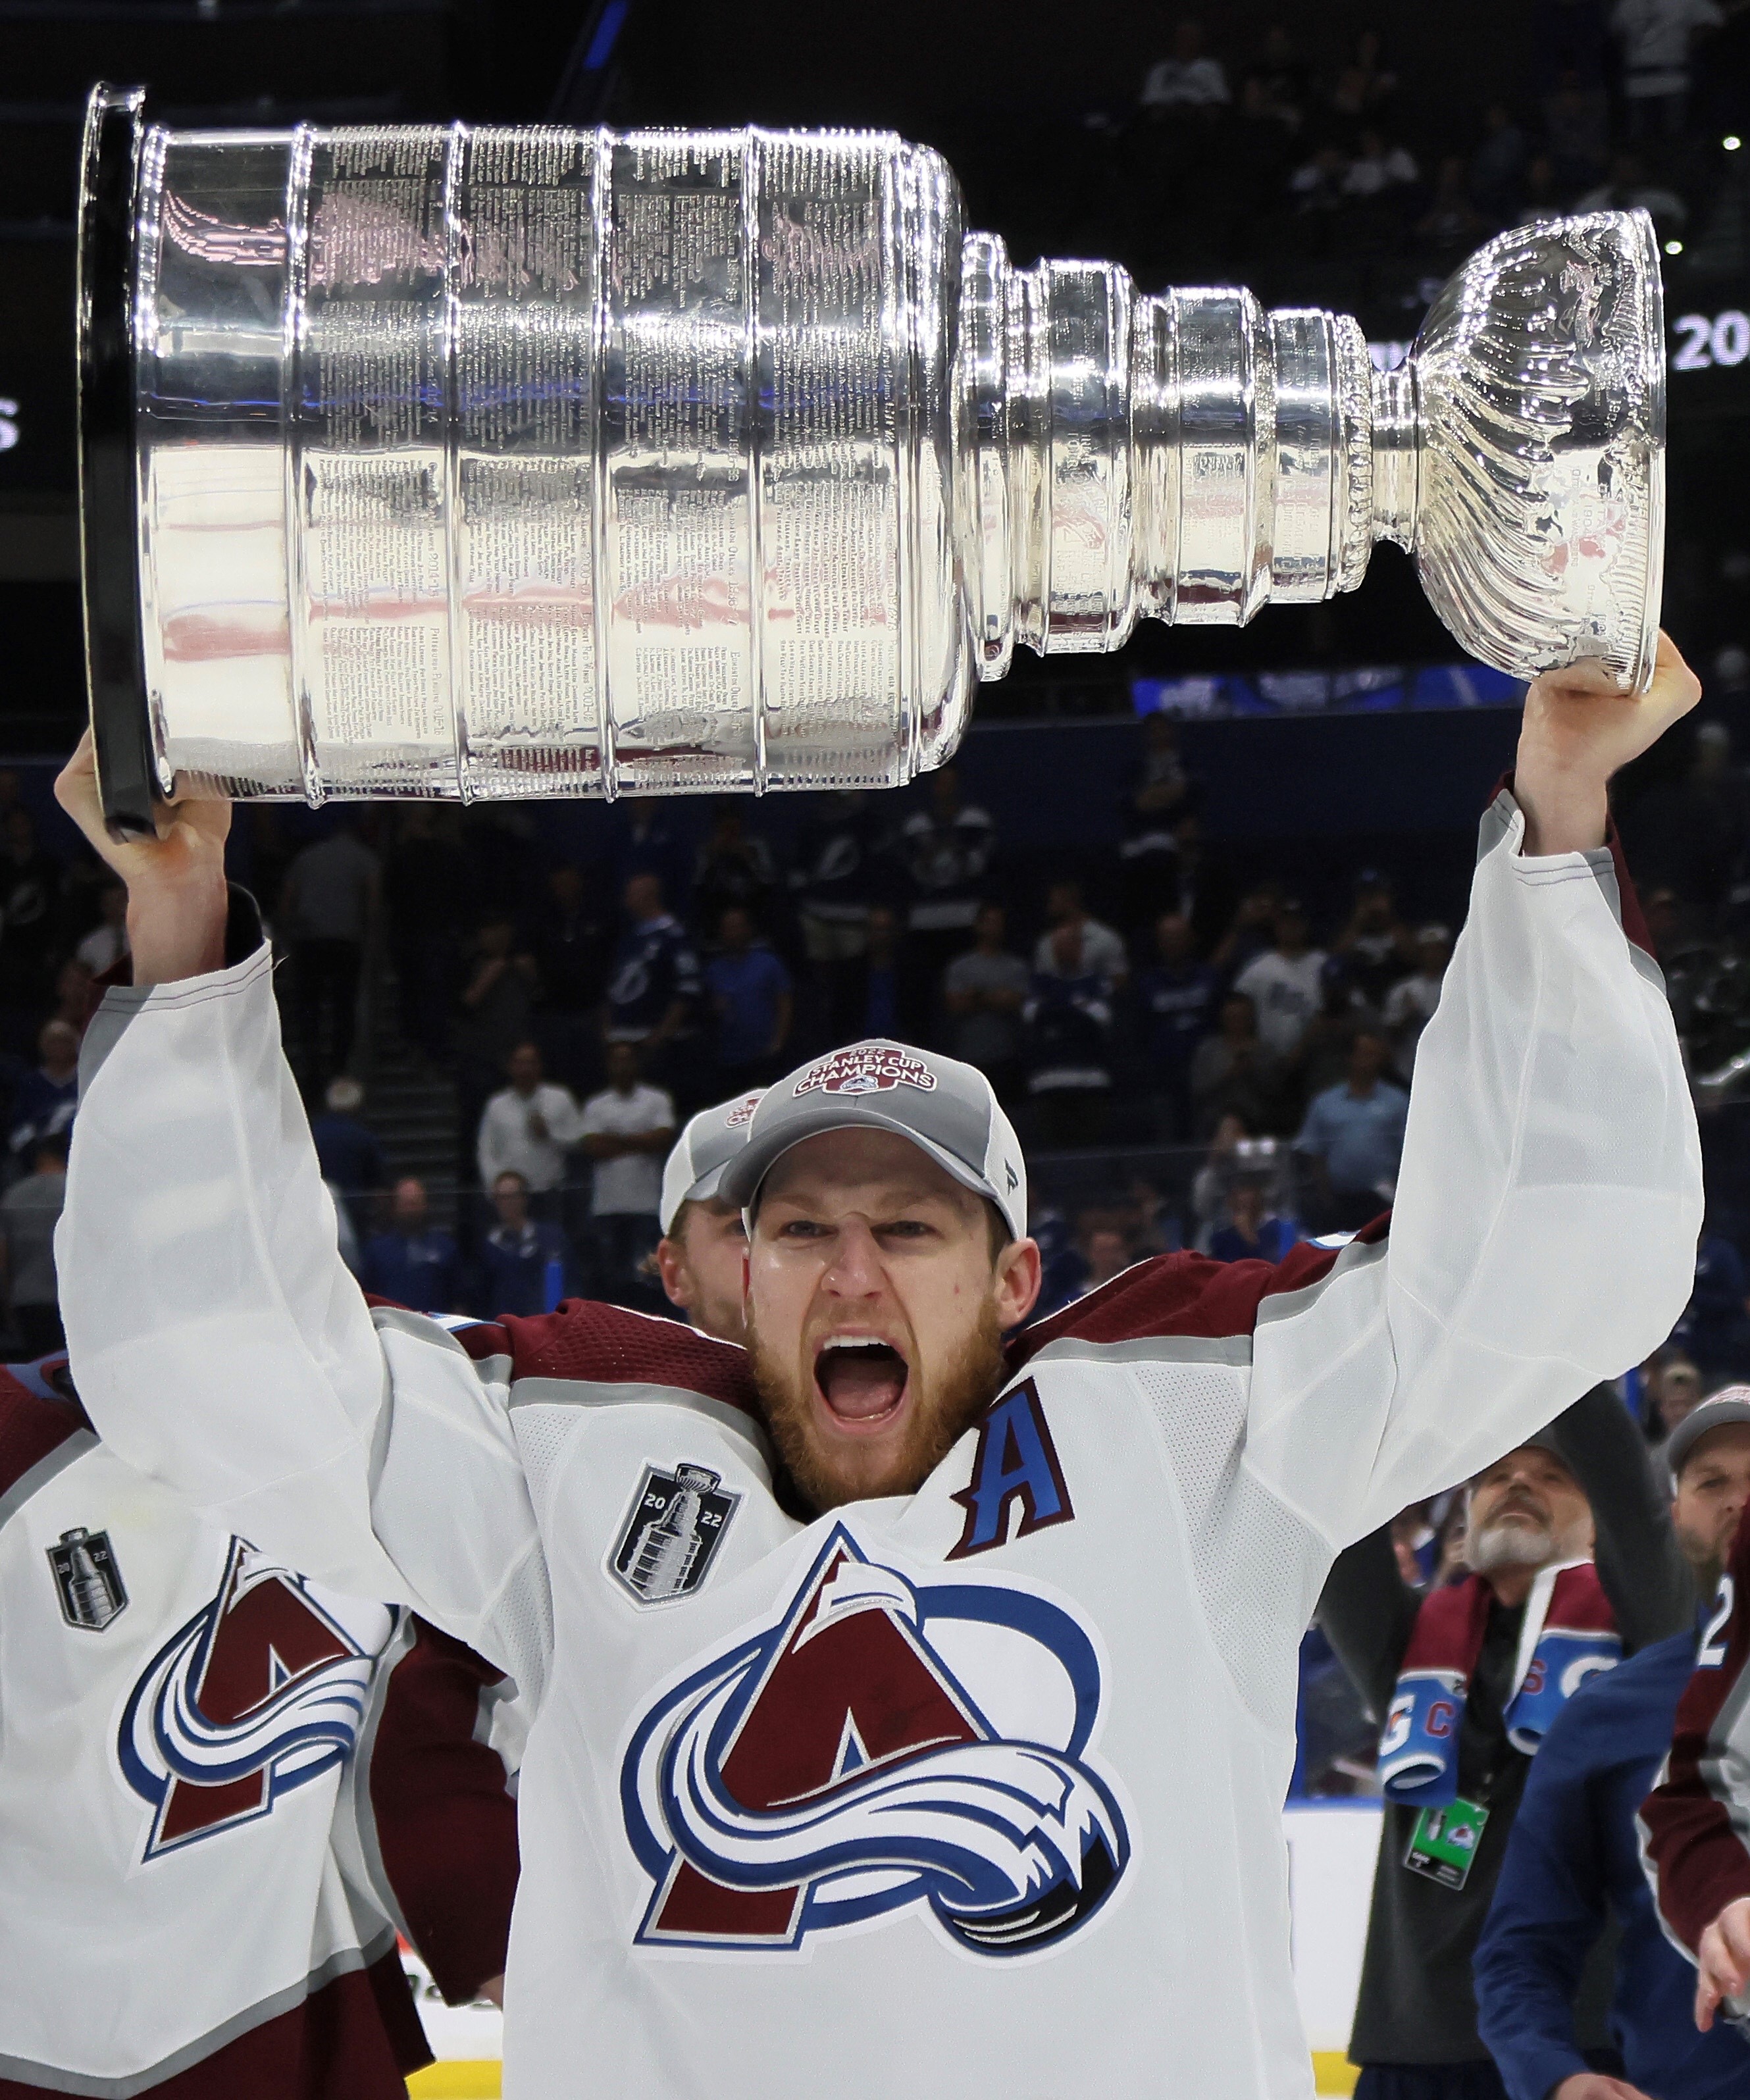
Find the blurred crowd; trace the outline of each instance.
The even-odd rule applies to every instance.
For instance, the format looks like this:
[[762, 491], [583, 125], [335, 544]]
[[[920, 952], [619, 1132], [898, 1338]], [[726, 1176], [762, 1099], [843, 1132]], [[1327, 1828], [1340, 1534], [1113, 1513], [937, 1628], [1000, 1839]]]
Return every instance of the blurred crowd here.
[[1193, 15], [1159, 15], [1134, 107], [1095, 112], [1083, 153], [1085, 208], [1109, 249], [1117, 222], [1139, 282], [1250, 281], [1272, 301], [1296, 297], [1301, 275], [1320, 303], [1362, 306], [1430, 289], [1489, 235], [1542, 215], [1579, 208], [1640, 206], [1652, 214], [1662, 240], [1685, 241], [1708, 210], [1710, 47], [1725, 33], [1736, 47], [1735, 8], [1709, 0], [1538, 0], [1522, 13], [1523, 44], [1496, 69], [1517, 91], [1466, 108], [1394, 51], [1388, 29], [1365, 27], [1342, 46], [1320, 43], [1291, 19], [1270, 25], [1250, 45], [1226, 46]]

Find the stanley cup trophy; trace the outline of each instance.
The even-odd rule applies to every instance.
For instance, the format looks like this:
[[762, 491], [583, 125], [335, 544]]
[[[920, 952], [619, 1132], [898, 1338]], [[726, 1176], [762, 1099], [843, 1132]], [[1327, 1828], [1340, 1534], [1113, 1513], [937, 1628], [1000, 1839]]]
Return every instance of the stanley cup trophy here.
[[81, 238], [82, 456], [88, 652], [102, 792], [112, 828], [145, 827], [157, 796], [484, 798], [892, 787], [946, 761], [964, 731], [975, 682], [1003, 676], [1017, 642], [1052, 653], [1116, 650], [1139, 618], [1222, 625], [1356, 587], [1378, 537], [1413, 549], [1428, 598], [1466, 651], [1518, 676], [1591, 656], [1639, 686], [1653, 667], [1663, 529], [1663, 322], [1655, 242], [1644, 214], [1592, 213], [1502, 234], [1445, 286], [1404, 366], [1378, 374], [1355, 320], [1316, 309], [1267, 312], [1242, 289], [1139, 293], [1119, 267], [1065, 260], [1016, 270], [998, 237], [963, 230], [956, 182], [936, 154], [886, 135], [446, 127], [196, 133], [146, 126], [140, 91], [97, 89], [87, 118]]

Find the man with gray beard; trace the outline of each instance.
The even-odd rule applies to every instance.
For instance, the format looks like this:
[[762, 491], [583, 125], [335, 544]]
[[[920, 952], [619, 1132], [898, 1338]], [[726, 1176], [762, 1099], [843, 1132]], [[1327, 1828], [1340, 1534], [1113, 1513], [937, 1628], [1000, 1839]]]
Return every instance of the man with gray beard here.
[[[1351, 1547], [1334, 1563], [1320, 1601], [1317, 1620], [1382, 1727], [1380, 1762], [1386, 1813], [1350, 2056], [1362, 2067], [1358, 2100], [1505, 2100], [1505, 2087], [1478, 2033], [1471, 1965], [1533, 1754], [1565, 1699], [1591, 1674], [1686, 1626], [1693, 1615], [1693, 1590], [1637, 1427], [1610, 1386], [1590, 1392], [1541, 1435], [1479, 1473], [1467, 1487], [1466, 1577], [1423, 1595], [1402, 1580], [1388, 1527]], [[1608, 1958], [1598, 1961], [1580, 1991], [1576, 2019], [1582, 2048], [1604, 2048], [1610, 1976]]]

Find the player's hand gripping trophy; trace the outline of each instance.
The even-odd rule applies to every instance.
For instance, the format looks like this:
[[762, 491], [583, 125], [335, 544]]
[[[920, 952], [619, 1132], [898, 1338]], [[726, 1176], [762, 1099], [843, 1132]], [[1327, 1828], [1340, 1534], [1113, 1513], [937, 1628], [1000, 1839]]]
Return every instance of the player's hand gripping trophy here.
[[1017, 640], [1044, 652], [1117, 649], [1139, 616], [1222, 625], [1356, 587], [1378, 537], [1413, 549], [1427, 595], [1466, 649], [1520, 676], [1591, 660], [1624, 690], [1644, 689], [1654, 668], [1662, 532], [1663, 350], [1657, 249], [1645, 214], [1598, 213], [1519, 228], [1490, 242], [1441, 292], [1406, 363], [1377, 373], [1355, 320], [1315, 309], [1268, 312], [1232, 288], [1140, 294], [1116, 265], [1068, 261], [1015, 270], [997, 237], [964, 232], [954, 179], [937, 155], [884, 135], [408, 128], [231, 134], [148, 128], [139, 91], [97, 89], [87, 124], [81, 270], [85, 559], [93, 715], [103, 805], [112, 832], [143, 832], [170, 797], [515, 797], [898, 785], [946, 759], [963, 731], [976, 682], [1003, 675]]

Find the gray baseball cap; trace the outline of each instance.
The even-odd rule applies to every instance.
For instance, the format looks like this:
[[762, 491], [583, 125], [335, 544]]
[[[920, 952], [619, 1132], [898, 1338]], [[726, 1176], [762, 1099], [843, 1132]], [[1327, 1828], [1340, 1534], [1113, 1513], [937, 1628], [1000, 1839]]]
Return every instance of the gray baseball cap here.
[[668, 1234], [680, 1211], [688, 1202], [708, 1202], [718, 1197], [725, 1170], [746, 1143], [754, 1114], [763, 1093], [756, 1089], [700, 1112], [689, 1120], [667, 1158], [663, 1172], [659, 1218], [663, 1235]]
[[888, 1131], [910, 1139], [963, 1185], [994, 1203], [1016, 1238], [1026, 1235], [1027, 1186], [1025, 1157], [1012, 1126], [982, 1071], [959, 1060], [883, 1039], [871, 1039], [819, 1057], [769, 1088], [753, 1114], [747, 1142], [721, 1179], [721, 1198], [748, 1208], [770, 1167], [795, 1145], [822, 1132], [856, 1127]]
[[1696, 1444], [1712, 1430], [1730, 1424], [1750, 1424], [1750, 1386], [1740, 1384], [1726, 1387], [1696, 1405], [1672, 1432], [1664, 1447], [1664, 1454], [1675, 1483], [1686, 1459]]

